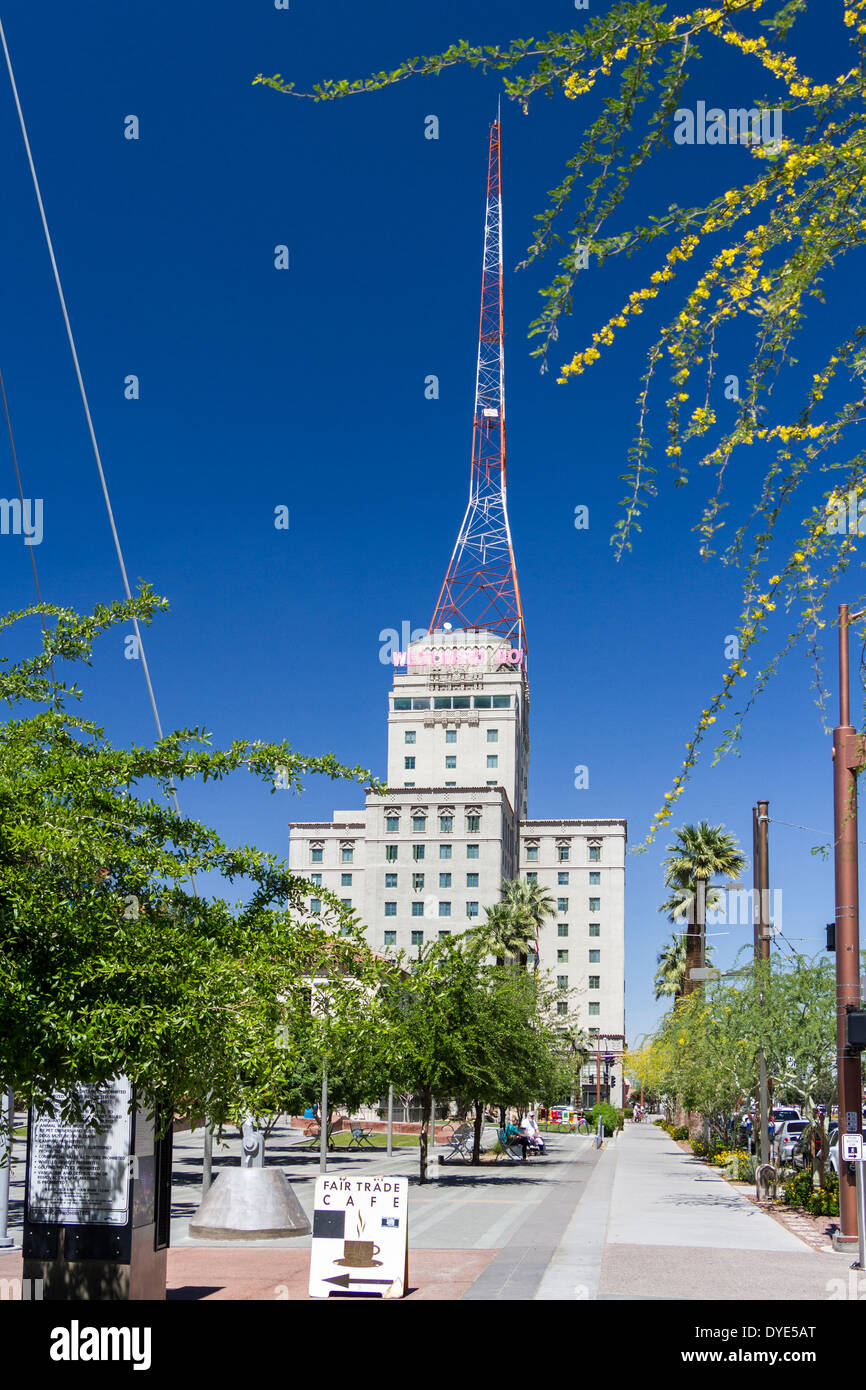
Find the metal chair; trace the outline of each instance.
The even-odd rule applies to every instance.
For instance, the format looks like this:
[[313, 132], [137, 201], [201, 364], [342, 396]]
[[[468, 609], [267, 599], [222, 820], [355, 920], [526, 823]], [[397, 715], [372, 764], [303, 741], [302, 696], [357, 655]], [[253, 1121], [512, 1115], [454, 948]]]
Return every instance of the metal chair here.
[[445, 1160], [455, 1156], [472, 1158], [472, 1142], [474, 1138], [474, 1132], [473, 1127], [467, 1124], [463, 1124], [453, 1131], [446, 1141], [450, 1146], [448, 1152], [443, 1156]]
[[368, 1147], [375, 1148], [376, 1146], [372, 1141], [372, 1137], [373, 1131], [365, 1131], [361, 1125], [351, 1125], [351, 1138], [348, 1144], [345, 1146], [347, 1149]]

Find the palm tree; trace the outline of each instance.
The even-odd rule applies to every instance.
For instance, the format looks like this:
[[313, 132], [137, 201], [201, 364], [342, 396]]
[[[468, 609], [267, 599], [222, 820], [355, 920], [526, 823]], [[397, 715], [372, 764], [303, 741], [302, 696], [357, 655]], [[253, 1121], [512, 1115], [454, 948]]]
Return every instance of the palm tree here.
[[[657, 1001], [665, 997], [673, 997], [675, 1002], [684, 994], [686, 963], [686, 934], [674, 932], [669, 943], [657, 955], [657, 969], [654, 979], [655, 992], [654, 996]], [[713, 949], [709, 944], [706, 948], [706, 961], [710, 961]]]
[[491, 952], [499, 959], [517, 956], [522, 967], [526, 965], [529, 951], [533, 950], [538, 933], [545, 919], [555, 913], [554, 900], [545, 888], [534, 882], [517, 879], [503, 881], [500, 902], [486, 910], [487, 920], [478, 930], [487, 938]]
[[[667, 858], [664, 862], [665, 886], [675, 891], [661, 909], [675, 918], [686, 914], [688, 923], [684, 945], [686, 957], [682, 993], [688, 995], [693, 987], [690, 970], [697, 961], [704, 924], [700, 909], [688, 911], [696, 898], [699, 885], [707, 889], [711, 880], [718, 875], [736, 879], [746, 866], [746, 858], [740, 851], [735, 837], [724, 830], [722, 825], [712, 826], [704, 820], [695, 825], [685, 825], [675, 833], [675, 842], [667, 847]], [[711, 898], [708, 892], [705, 906], [718, 905], [718, 897]]]

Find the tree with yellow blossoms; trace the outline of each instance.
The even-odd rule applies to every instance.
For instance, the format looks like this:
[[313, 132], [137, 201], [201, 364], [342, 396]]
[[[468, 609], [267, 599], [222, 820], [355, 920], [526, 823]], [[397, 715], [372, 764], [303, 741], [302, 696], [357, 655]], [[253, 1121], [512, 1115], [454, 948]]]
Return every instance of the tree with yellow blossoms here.
[[[560, 256], [540, 313], [529, 329], [543, 371], [561, 341], [580, 267], [657, 248], [659, 258], [646, 283], [627, 290], [583, 346], [567, 355], [557, 377], [564, 386], [582, 377], [638, 316], [660, 310], [680, 283], [678, 304], [662, 317], [642, 373], [620, 514], [611, 538], [617, 559], [631, 548], [643, 513], [657, 495], [662, 478], [651, 459], [650, 401], [665, 378], [663, 450], [676, 487], [687, 485], [691, 461], [709, 485], [694, 526], [701, 556], [742, 567], [743, 584], [735, 647], [685, 746], [682, 765], [654, 816], [647, 843], [667, 824], [720, 715], [731, 720], [715, 746], [715, 761], [737, 746], [744, 716], [787, 652], [802, 641], [815, 656], [819, 692], [821, 638], [828, 592], [855, 560], [859, 529], [827, 524], [866, 499], [866, 455], [853, 436], [866, 417], [866, 324], [855, 323], [829, 353], [812, 361], [798, 410], [788, 418], [773, 419], [771, 391], [780, 373], [796, 366], [791, 349], [806, 324], [809, 301], [824, 299], [823, 279], [840, 258], [866, 242], [866, 127], [864, 123], [866, 0], [720, 0], [676, 15], [643, 0], [624, 0], [572, 30], [497, 46], [458, 42], [438, 55], [412, 58], [395, 68], [356, 80], [328, 80], [304, 93], [277, 74], [254, 82], [314, 101], [334, 100], [462, 65], [503, 74], [504, 91], [524, 112], [538, 93], [593, 102], [579, 145], [540, 215], [522, 267], [552, 253]], [[753, 106], [780, 114], [778, 136], [768, 140], [744, 132], [744, 178], [701, 205], [668, 207], [637, 226], [614, 225], [639, 171], [672, 140], [685, 86], [697, 63], [727, 50], [741, 55], [745, 80], [766, 84]], [[709, 402], [721, 343], [749, 315], [755, 344], [736, 399], [733, 422], [722, 426]], [[817, 81], [794, 53], [796, 24], [811, 6], [837, 31], [839, 62], [833, 81]], [[726, 485], [747, 448], [759, 455], [762, 475], [743, 517], [730, 520]], [[759, 660], [760, 645], [776, 608], [791, 613], [788, 634]], [[778, 522], [793, 504], [800, 508], [796, 540], [783, 540]], [[821, 473], [831, 474], [829, 491], [814, 487]]]

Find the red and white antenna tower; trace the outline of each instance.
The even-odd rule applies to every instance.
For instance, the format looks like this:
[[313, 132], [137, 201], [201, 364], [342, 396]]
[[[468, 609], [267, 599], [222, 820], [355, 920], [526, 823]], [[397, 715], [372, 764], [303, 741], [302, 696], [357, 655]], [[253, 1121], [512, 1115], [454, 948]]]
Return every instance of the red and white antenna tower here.
[[430, 632], [447, 624], [462, 629], [484, 629], [499, 634], [504, 640], [526, 652], [527, 644], [506, 504], [506, 453], [504, 367], [501, 167], [501, 129], [498, 117], [490, 132], [481, 301], [469, 501], [430, 626]]

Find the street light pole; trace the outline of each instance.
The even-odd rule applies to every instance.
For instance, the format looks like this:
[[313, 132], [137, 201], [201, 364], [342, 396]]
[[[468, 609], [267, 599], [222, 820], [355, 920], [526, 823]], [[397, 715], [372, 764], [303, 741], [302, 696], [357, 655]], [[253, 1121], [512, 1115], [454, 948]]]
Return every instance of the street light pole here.
[[[842, 1136], [847, 1133], [862, 1133], [862, 1085], [860, 1056], [847, 1046], [847, 1014], [849, 1007], [858, 1008], [860, 1004], [857, 774], [864, 764], [863, 740], [850, 723], [849, 678], [849, 625], [863, 613], [849, 614], [848, 605], [839, 605], [839, 723], [833, 734], [836, 962], [837, 1070], [839, 1101], [840, 1159]], [[839, 1177], [840, 1228], [834, 1243], [853, 1244], [858, 1238], [856, 1184], [851, 1165], [841, 1163]]]
[[[769, 911], [769, 896], [768, 801], [759, 801], [753, 809], [753, 868], [754, 900], [753, 918], [754, 926], [754, 951], [756, 961], [769, 961], [770, 956]], [[765, 1053], [762, 1048], [759, 1057], [759, 1094], [758, 1098], [761, 1160], [765, 1164], [771, 1162], [769, 1134], [769, 1107], [768, 1084]], [[760, 1004], [764, 1004], [764, 993], [760, 992]]]

